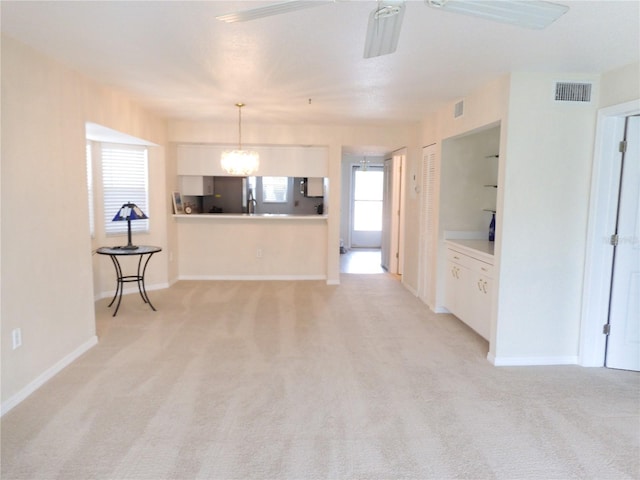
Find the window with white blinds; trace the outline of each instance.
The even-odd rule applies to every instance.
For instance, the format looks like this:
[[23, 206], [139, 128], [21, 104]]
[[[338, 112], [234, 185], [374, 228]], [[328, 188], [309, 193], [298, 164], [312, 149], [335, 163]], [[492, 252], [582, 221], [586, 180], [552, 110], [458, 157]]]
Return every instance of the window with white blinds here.
[[[111, 221], [123, 204], [130, 202], [136, 204], [146, 215], [150, 217], [148, 205], [148, 167], [147, 148], [141, 146], [113, 144], [102, 144], [101, 154], [105, 234], [109, 235], [127, 233], [127, 221]], [[149, 219], [131, 221], [131, 232], [147, 232], [149, 228]]]
[[93, 239], [95, 235], [94, 197], [93, 176], [92, 145], [90, 141], [86, 141], [86, 163], [87, 185], [88, 197], [89, 219], [90, 235]]
[[263, 176], [262, 181], [263, 203], [286, 203], [288, 198], [288, 191], [289, 177], [283, 177]]

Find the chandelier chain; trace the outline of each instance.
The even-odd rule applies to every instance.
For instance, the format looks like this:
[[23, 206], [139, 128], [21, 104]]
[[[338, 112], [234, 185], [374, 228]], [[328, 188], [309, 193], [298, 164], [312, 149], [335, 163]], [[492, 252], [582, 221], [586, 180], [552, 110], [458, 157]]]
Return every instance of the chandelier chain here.
[[242, 150], [242, 132], [241, 115], [242, 107], [244, 107], [244, 103], [237, 103], [236, 105], [238, 108], [238, 115], [239, 135], [239, 140], [238, 142], [239, 146], [238, 150]]

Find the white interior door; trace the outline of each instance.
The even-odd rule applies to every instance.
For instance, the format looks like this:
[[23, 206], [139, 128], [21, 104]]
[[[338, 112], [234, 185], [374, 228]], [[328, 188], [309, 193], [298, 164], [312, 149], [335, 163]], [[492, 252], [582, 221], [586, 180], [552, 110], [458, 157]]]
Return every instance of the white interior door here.
[[640, 371], [640, 116], [627, 117], [625, 132], [626, 150], [623, 155], [616, 230], [618, 240], [614, 252], [613, 268], [609, 314], [609, 334], [607, 338], [606, 357], [606, 367]]
[[384, 161], [384, 180], [383, 203], [382, 238], [382, 249], [381, 253], [382, 265], [388, 272], [396, 274], [400, 273], [399, 268], [399, 244], [400, 240], [399, 233], [400, 209], [400, 167], [401, 163], [399, 158], [395, 157]]
[[422, 173], [420, 192], [421, 203], [420, 224], [419, 253], [420, 268], [418, 293], [420, 299], [433, 309], [435, 304], [436, 262], [436, 248], [437, 242], [435, 218], [436, 204], [436, 145], [433, 144], [423, 148]]
[[391, 260], [391, 239], [390, 235], [391, 227], [391, 214], [390, 216], [391, 204], [392, 176], [392, 159], [388, 159], [384, 161], [384, 179], [383, 202], [382, 232], [381, 251], [381, 264], [384, 269], [389, 271]]
[[404, 262], [405, 216], [406, 183], [404, 177], [406, 162], [406, 157], [407, 153], [406, 148], [394, 155], [395, 172], [394, 187], [397, 191], [396, 200], [398, 208], [397, 213], [397, 229], [398, 233], [397, 248], [397, 260], [398, 258], [397, 271], [397, 275], [403, 275]]

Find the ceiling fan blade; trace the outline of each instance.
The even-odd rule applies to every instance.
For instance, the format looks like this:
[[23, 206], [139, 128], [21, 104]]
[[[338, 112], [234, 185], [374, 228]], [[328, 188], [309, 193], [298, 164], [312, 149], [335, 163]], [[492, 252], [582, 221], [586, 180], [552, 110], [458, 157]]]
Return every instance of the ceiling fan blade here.
[[533, 0], [425, 0], [426, 4], [437, 9], [474, 16], [533, 29], [544, 29], [568, 11], [570, 7], [563, 5], [545, 1]]
[[333, 3], [334, 0], [290, 0], [282, 2], [276, 3], [262, 7], [237, 12], [215, 17], [219, 20], [228, 23], [247, 21], [303, 9], [315, 7], [329, 3]]
[[405, 5], [405, 1], [392, 0], [380, 1], [376, 9], [370, 13], [365, 43], [364, 58], [370, 58], [389, 54], [396, 51], [400, 32], [404, 15]]

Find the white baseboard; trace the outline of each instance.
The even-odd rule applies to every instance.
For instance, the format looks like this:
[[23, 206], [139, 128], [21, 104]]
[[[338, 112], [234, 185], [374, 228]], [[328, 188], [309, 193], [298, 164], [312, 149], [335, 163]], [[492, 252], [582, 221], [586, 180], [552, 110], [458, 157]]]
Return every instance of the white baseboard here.
[[415, 296], [417, 297], [419, 296], [417, 291], [412, 287], [406, 283], [402, 279], [401, 283], [407, 290]]
[[20, 403], [39, 388], [45, 383], [91, 348], [97, 344], [98, 339], [95, 335], [46, 370], [35, 379], [18, 392], [1, 404], [0, 409], [0, 415], [1, 417]]
[[328, 278], [324, 275], [180, 275], [178, 280], [195, 280], [238, 281], [287, 281], [294, 280], [292, 281], [301, 280], [325, 280]]
[[487, 353], [487, 360], [495, 366], [538, 366], [561, 365], [574, 365], [578, 363], [578, 356], [543, 357], [496, 357], [489, 353]]

